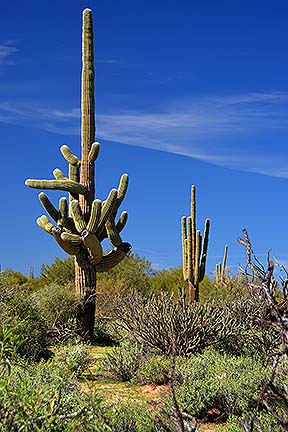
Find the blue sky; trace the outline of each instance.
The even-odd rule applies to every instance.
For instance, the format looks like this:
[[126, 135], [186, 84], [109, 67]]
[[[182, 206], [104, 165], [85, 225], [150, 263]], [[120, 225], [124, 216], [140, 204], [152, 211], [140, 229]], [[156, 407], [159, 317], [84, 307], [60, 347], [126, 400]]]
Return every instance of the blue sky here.
[[[51, 263], [56, 256], [64, 257], [53, 239], [39, 229], [34, 220], [43, 213], [36, 191], [24, 186], [25, 178], [50, 178], [53, 168], [66, 168], [58, 148], [65, 143], [79, 155], [81, 40], [81, 12], [87, 6], [93, 10], [95, 33], [96, 105], [97, 138], [101, 143], [101, 152], [96, 165], [97, 178], [96, 183], [97, 197], [104, 199], [111, 188], [116, 186], [122, 173], [127, 172], [130, 177], [130, 186], [123, 208], [129, 212], [129, 222], [122, 237], [133, 244], [133, 251], [148, 258], [156, 268], [170, 268], [181, 264], [180, 218], [189, 212], [191, 184], [197, 185], [198, 226], [202, 231], [206, 216], [212, 219], [208, 259], [208, 273], [213, 272], [222, 255], [225, 244], [229, 244], [228, 265], [235, 271], [240, 263], [244, 264], [244, 249], [236, 243], [243, 227], [247, 228], [257, 253], [264, 261], [268, 248], [282, 263], [288, 263], [288, 224], [286, 219], [288, 183], [288, 27], [288, 5], [286, 1], [228, 0], [178, 0], [60, 1], [43, 2], [15, 0], [1, 4], [0, 27], [0, 131], [2, 166], [2, 188], [0, 265], [26, 273], [31, 265], [38, 271], [42, 263]], [[56, 202], [61, 194], [49, 191], [49, 197]]]

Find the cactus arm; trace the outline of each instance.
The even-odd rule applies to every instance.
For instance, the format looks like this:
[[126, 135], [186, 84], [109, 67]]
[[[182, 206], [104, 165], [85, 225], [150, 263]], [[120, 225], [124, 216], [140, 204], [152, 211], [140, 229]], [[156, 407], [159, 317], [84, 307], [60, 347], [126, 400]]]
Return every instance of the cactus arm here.
[[64, 251], [70, 255], [77, 255], [80, 251], [80, 246], [76, 245], [73, 244], [63, 239], [61, 236], [63, 232], [63, 229], [60, 227], [53, 227], [52, 229], [52, 233], [55, 239], [58, 244]]
[[128, 188], [129, 180], [128, 174], [123, 174], [120, 179], [119, 185], [117, 191], [117, 198], [114, 209], [115, 215], [117, 211], [124, 199]]
[[183, 272], [183, 276], [184, 280], [187, 280], [188, 275], [187, 272], [187, 233], [186, 218], [184, 215], [181, 220], [181, 225], [182, 245], [182, 252]]
[[47, 233], [52, 235], [52, 230], [54, 226], [53, 225], [45, 215], [40, 216], [42, 217], [37, 218], [36, 222], [43, 230], [47, 232]]
[[100, 220], [97, 229], [95, 233], [98, 238], [101, 233], [101, 232], [105, 226], [106, 222], [111, 215], [112, 215], [117, 198], [117, 189], [112, 189], [110, 192], [106, 201], [102, 203], [102, 207]]
[[199, 264], [201, 253], [201, 235], [200, 230], [197, 230], [196, 233], [196, 238], [195, 253], [195, 257], [194, 276], [194, 285], [198, 285], [199, 283]]
[[108, 237], [112, 245], [118, 247], [116, 246], [120, 246], [122, 242], [122, 240], [120, 236], [116, 226], [113, 220], [109, 219], [108, 219], [105, 225]]
[[228, 249], [228, 245], [225, 245], [223, 259], [221, 267], [221, 280], [224, 281], [225, 277], [226, 266], [227, 258]]
[[58, 211], [52, 203], [44, 192], [41, 192], [38, 196], [39, 199], [43, 207], [55, 222], [57, 222], [58, 221], [59, 213]]
[[210, 227], [210, 220], [206, 218], [205, 225], [203, 241], [203, 247], [200, 265], [200, 269], [199, 280], [202, 281], [205, 275], [206, 267], [206, 263], [208, 248], [209, 237]]
[[91, 146], [91, 148], [88, 155], [88, 160], [90, 163], [94, 163], [97, 159], [99, 154], [100, 148], [100, 144], [98, 142], [94, 142]]
[[102, 272], [111, 270], [114, 267], [122, 261], [127, 255], [131, 249], [131, 245], [128, 243], [123, 243], [118, 247], [110, 251], [107, 255], [103, 255], [102, 259], [101, 259], [100, 263], [95, 266], [97, 272]]
[[60, 169], [57, 168], [53, 170], [53, 176], [54, 176], [56, 180], [66, 180], [67, 178], [64, 174]]
[[95, 235], [91, 233], [86, 230], [85, 230], [81, 233], [81, 237], [83, 242], [85, 246], [88, 250], [90, 255], [90, 260], [91, 264], [95, 265], [99, 263], [100, 263], [101, 260], [103, 255], [103, 252], [101, 244]]
[[91, 211], [89, 220], [87, 226], [87, 230], [92, 233], [95, 233], [100, 219], [101, 214], [102, 204], [101, 200], [95, 199], [97, 200], [94, 200], [91, 207]]
[[76, 234], [73, 234], [65, 231], [61, 233], [61, 238], [67, 242], [72, 244], [73, 245], [81, 245], [82, 241], [80, 236]]
[[86, 225], [82, 212], [81, 208], [78, 201], [76, 200], [72, 200], [70, 204], [70, 208], [74, 223], [77, 231], [80, 233], [86, 229]]
[[61, 152], [64, 157], [69, 164], [76, 167], [80, 167], [81, 163], [81, 162], [77, 156], [73, 154], [69, 147], [66, 145], [62, 145], [60, 149]]
[[128, 218], [128, 213], [125, 211], [123, 211], [120, 216], [119, 220], [116, 225], [116, 227], [119, 233], [123, 230], [127, 222]]
[[59, 190], [66, 191], [70, 193], [73, 193], [83, 195], [86, 193], [86, 187], [81, 184], [66, 178], [62, 180], [46, 180], [26, 179], [25, 184], [29, 187], [39, 189], [44, 189]]

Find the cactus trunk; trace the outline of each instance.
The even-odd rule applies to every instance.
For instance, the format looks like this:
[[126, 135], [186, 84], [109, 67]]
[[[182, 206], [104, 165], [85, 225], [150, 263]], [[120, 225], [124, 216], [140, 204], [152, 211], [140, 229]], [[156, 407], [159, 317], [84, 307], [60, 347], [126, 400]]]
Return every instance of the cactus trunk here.
[[[85, 223], [88, 223], [90, 213], [95, 194], [94, 169], [94, 161], [89, 162], [89, 154], [95, 139], [95, 111], [94, 88], [94, 60], [93, 37], [93, 26], [91, 9], [84, 9], [83, 14], [82, 41], [82, 77], [81, 100], [81, 146], [82, 150], [81, 159], [81, 166], [80, 183], [86, 187], [86, 193], [83, 195], [79, 195], [79, 203]], [[78, 325], [81, 332], [90, 340], [93, 336], [93, 331], [95, 320], [96, 298], [96, 270], [95, 266], [91, 264], [88, 249], [84, 249], [75, 258], [75, 290], [83, 297], [83, 303], [78, 315]]]

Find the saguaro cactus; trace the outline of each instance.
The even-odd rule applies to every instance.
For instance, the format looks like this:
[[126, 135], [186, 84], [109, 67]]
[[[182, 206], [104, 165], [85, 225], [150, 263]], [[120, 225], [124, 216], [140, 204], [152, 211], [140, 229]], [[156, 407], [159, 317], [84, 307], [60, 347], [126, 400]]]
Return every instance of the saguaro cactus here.
[[[104, 202], [95, 198], [94, 165], [99, 153], [100, 144], [95, 141], [94, 60], [92, 11], [86, 8], [83, 12], [82, 50], [81, 135], [81, 145], [82, 149], [81, 160], [65, 145], [60, 148], [61, 152], [68, 163], [68, 176], [58, 169], [53, 170], [54, 180], [26, 180], [26, 185], [32, 188], [62, 190], [69, 193], [69, 206], [66, 197], [60, 199], [58, 209], [53, 205], [45, 193], [41, 192], [39, 196], [40, 201], [46, 211], [56, 224], [54, 224], [44, 215], [37, 219], [38, 225], [51, 235], [65, 252], [75, 256], [75, 289], [83, 298], [82, 306], [78, 316], [79, 328], [85, 337], [92, 340], [95, 316], [96, 273], [110, 270], [124, 258], [131, 249], [130, 243], [123, 243], [120, 234], [126, 223], [128, 216], [127, 212], [123, 212], [117, 222], [115, 221], [118, 210], [125, 196], [128, 185], [128, 174], [123, 174], [117, 189], [112, 189]], [[100, 244], [105, 238], [109, 238], [110, 242], [115, 248], [105, 255]]]
[[196, 187], [192, 184], [191, 193], [191, 214], [186, 218], [184, 215], [181, 220], [182, 224], [182, 246], [183, 268], [183, 274], [184, 280], [188, 281], [189, 293], [189, 302], [199, 301], [199, 284], [203, 279], [205, 274], [209, 232], [210, 224], [210, 220], [206, 218], [204, 233], [204, 237], [202, 237], [200, 230], [196, 230]]
[[216, 282], [220, 285], [224, 284], [225, 283], [226, 273], [226, 266], [228, 249], [228, 245], [225, 245], [222, 263], [220, 262], [216, 264]]

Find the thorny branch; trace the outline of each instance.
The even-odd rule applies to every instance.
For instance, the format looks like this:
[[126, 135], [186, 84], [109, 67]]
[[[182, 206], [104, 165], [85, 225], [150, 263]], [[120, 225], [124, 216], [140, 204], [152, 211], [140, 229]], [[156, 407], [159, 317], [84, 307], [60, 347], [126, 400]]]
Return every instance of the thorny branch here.
[[[272, 362], [272, 370], [270, 378], [267, 383], [263, 386], [259, 401], [274, 418], [279, 426], [279, 432], [287, 432], [288, 428], [288, 389], [286, 384], [282, 382], [279, 376], [279, 371], [283, 365], [287, 368], [288, 356], [288, 301], [287, 296], [288, 276], [288, 272], [284, 266], [279, 264], [277, 260], [273, 261], [270, 257], [270, 251], [268, 252], [266, 269], [256, 256], [252, 249], [250, 240], [246, 229], [243, 229], [243, 233], [244, 239], [240, 238], [238, 240], [246, 249], [246, 267], [244, 271], [250, 286], [255, 290], [255, 294], [264, 302], [269, 312], [269, 320], [271, 331], [275, 331], [279, 338], [280, 342], [278, 351], [269, 355], [266, 360], [267, 365]], [[245, 432], [252, 432], [255, 424], [262, 431], [261, 422], [254, 415], [244, 421], [243, 426]], [[274, 276], [275, 263], [285, 273], [285, 277], [280, 278], [280, 283], [277, 282]]]

